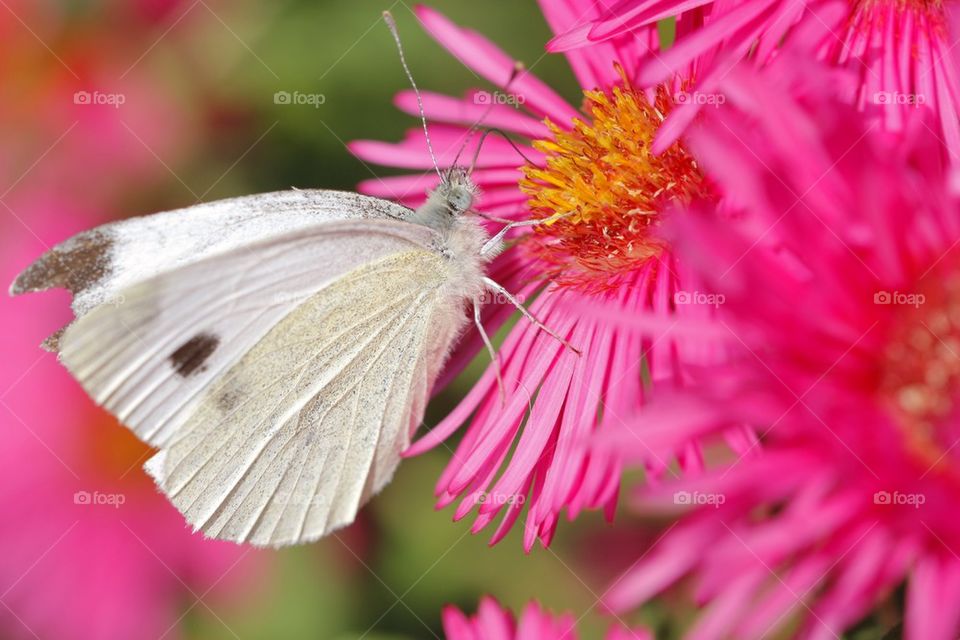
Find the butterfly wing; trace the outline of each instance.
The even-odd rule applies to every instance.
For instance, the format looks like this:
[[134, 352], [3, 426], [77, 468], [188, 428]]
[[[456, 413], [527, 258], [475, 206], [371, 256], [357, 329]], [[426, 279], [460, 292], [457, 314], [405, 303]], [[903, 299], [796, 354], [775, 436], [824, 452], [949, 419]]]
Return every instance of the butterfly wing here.
[[[96, 322], [86, 320], [83, 331], [70, 331], [71, 370], [92, 397], [149, 443], [160, 447], [184, 422], [204, 389], [309, 295], [365, 262], [416, 246], [427, 246], [434, 240], [424, 227], [391, 222], [409, 210], [382, 200], [333, 191], [290, 191], [231, 199], [105, 225], [77, 235], [52, 249], [22, 272], [11, 289], [14, 294], [63, 286], [71, 290], [77, 323], [96, 310]], [[50, 337], [45, 344], [59, 351], [65, 348], [64, 336], [72, 325]]]
[[284, 545], [314, 539], [351, 522], [360, 506], [389, 481], [414, 428], [419, 424], [438, 360], [442, 359], [459, 327], [452, 326], [438, 290], [444, 276], [441, 256], [425, 250], [411, 250], [364, 265], [309, 298], [285, 318], [211, 386], [176, 436], [147, 465], [148, 472], [193, 526], [214, 537], [263, 545]]
[[[411, 212], [407, 208], [389, 201], [346, 192], [323, 190], [291, 190], [227, 199], [107, 224], [77, 235], [50, 250], [21, 273], [11, 287], [12, 295], [55, 288], [66, 288], [73, 293], [72, 307], [78, 317], [104, 302], [118, 303], [122, 290], [136, 283], [181, 266], [201, 261], [210, 256], [243, 247], [251, 242], [310, 228], [322, 222], [370, 219], [403, 220]], [[59, 335], [53, 335], [43, 346], [56, 352]]]
[[[148, 442], [162, 449], [148, 467], [162, 488], [195, 526], [217, 537], [267, 544], [291, 543], [311, 538], [351, 520], [358, 506], [389, 479], [412, 426], [419, 423], [431, 381], [458, 327], [426, 334], [416, 332], [442, 304], [429, 278], [441, 277], [442, 258], [432, 248], [437, 236], [425, 227], [391, 219], [407, 210], [380, 200], [372, 212], [358, 196], [331, 192], [294, 192], [242, 200], [241, 214], [207, 209], [196, 224], [187, 211], [157, 216], [196, 231], [167, 229], [146, 217], [86, 232], [49, 252], [17, 278], [14, 293], [65, 285], [75, 291], [77, 318], [58, 339], [61, 359], [91, 395]], [[143, 257], [160, 274], [138, 280], [123, 272], [134, 247], [172, 248], [170, 262], [153, 255]], [[317, 481], [308, 505], [298, 493], [285, 496], [282, 482], [294, 481], [288, 473]], [[214, 233], [215, 224], [207, 216], [234, 221], [245, 233]], [[258, 201], [276, 226], [265, 225], [244, 214]], [[363, 308], [373, 319], [355, 326], [343, 323]], [[346, 344], [330, 343], [331, 330], [337, 327], [354, 327], [340, 337]], [[323, 204], [309, 224], [306, 198]], [[347, 387], [353, 404], [331, 403]], [[272, 446], [289, 435], [296, 434], [271, 458]], [[395, 336], [395, 326], [408, 326], [412, 333]], [[409, 298], [412, 291], [426, 292], [424, 300]], [[363, 281], [370, 290], [348, 293]], [[267, 239], [248, 242], [259, 229]], [[375, 268], [374, 276], [358, 280], [359, 274]], [[275, 531], [264, 526], [276, 516]], [[450, 326], [449, 311], [439, 316]]]

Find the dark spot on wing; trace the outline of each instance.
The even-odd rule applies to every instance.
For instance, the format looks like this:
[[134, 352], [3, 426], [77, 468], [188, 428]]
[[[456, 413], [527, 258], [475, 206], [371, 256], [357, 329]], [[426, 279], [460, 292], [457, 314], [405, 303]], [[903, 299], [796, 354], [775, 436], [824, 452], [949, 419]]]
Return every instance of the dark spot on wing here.
[[172, 353], [169, 359], [176, 372], [183, 377], [188, 377], [199, 370], [216, 349], [219, 343], [219, 338], [213, 334], [201, 333], [190, 339]]
[[109, 271], [111, 262], [110, 255], [113, 241], [110, 235], [102, 230], [95, 229], [75, 236], [47, 252], [22, 272], [13, 284], [11, 291], [14, 295], [31, 291], [39, 291], [52, 288], [65, 288], [76, 294], [94, 285], [105, 277]]
[[240, 389], [225, 389], [218, 394], [216, 400], [218, 408], [225, 414], [229, 414], [242, 402], [246, 395]]

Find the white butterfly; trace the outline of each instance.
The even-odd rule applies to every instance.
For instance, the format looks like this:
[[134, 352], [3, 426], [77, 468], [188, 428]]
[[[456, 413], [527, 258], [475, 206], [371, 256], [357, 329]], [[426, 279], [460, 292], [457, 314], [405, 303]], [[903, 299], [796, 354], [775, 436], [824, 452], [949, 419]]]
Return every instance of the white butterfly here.
[[465, 169], [454, 168], [442, 174], [440, 184], [416, 212], [391, 202], [347, 192], [295, 190], [230, 199], [105, 225], [78, 235], [52, 249], [21, 273], [10, 289], [13, 295], [63, 286], [72, 292], [76, 320], [45, 342], [94, 399], [159, 451], [144, 465], [159, 487], [195, 528], [214, 538], [276, 546], [311, 541], [353, 521], [359, 508], [387, 484], [422, 417], [433, 384], [455, 340], [467, 321], [466, 304], [474, 303], [474, 319], [492, 354], [490, 342], [479, 323], [479, 301], [485, 288], [504, 296], [536, 322], [502, 287], [484, 275], [485, 264], [497, 253], [510, 224], [492, 239], [474, 217], [466, 216], [477, 192]]

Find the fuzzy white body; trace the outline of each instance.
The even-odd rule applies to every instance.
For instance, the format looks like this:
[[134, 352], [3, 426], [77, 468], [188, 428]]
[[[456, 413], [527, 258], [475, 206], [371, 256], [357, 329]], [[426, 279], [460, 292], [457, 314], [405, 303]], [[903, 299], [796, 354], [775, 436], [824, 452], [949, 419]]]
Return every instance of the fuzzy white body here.
[[472, 185], [463, 173], [452, 173], [416, 212], [386, 201], [341, 192], [295, 191], [236, 199], [107, 225], [65, 241], [27, 268], [10, 289], [15, 294], [60, 286], [73, 291], [76, 318], [51, 345], [91, 396], [159, 451], [145, 467], [194, 528], [221, 539], [275, 546], [313, 540], [353, 521], [358, 509], [388, 482], [423, 415], [432, 386], [467, 318], [466, 307], [483, 293], [485, 265], [494, 252], [481, 252], [489, 236], [474, 219], [462, 215], [473, 201]]

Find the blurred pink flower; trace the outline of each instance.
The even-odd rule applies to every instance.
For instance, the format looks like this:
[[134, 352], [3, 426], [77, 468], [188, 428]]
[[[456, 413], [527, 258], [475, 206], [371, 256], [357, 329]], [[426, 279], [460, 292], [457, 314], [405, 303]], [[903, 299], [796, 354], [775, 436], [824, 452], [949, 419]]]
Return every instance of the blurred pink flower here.
[[[673, 141], [705, 103], [697, 98], [710, 94], [733, 63], [746, 58], [761, 66], [776, 58], [783, 41], [850, 73], [857, 80], [845, 93], [845, 98], [880, 121], [890, 131], [901, 131], [909, 113], [923, 107], [936, 113], [935, 127], [953, 161], [960, 161], [960, 80], [953, 46], [958, 35], [952, 2], [919, 0], [805, 0], [798, 2], [783, 0], [751, 0], [740, 2], [653, 0], [622, 0], [594, 20], [585, 21], [554, 39], [547, 48], [556, 52], [587, 46], [626, 46], [635, 38], [647, 52], [637, 63], [640, 69], [635, 81], [641, 86], [653, 86], [680, 74], [692, 96], [683, 107], [675, 111], [657, 142], [660, 147]], [[657, 22], [676, 17], [676, 43], [664, 51], [648, 43], [657, 36]]]
[[[705, 115], [703, 126], [690, 135], [690, 147], [722, 191], [741, 193], [742, 213], [735, 221], [709, 214], [676, 216], [670, 233], [679, 254], [700, 273], [723, 303], [713, 338], [724, 335], [733, 355], [724, 365], [705, 368], [685, 390], [668, 390], [641, 413], [644, 424], [659, 424], [657, 431], [620, 430], [605, 443], [630, 457], [644, 459], [650, 450], [671, 451], [680, 441], [715, 437], [731, 425], [754, 424], [764, 441], [761, 454], [723, 459], [708, 472], [643, 492], [645, 508], [688, 511], [610, 592], [606, 603], [616, 611], [642, 603], [688, 574], [695, 578], [695, 599], [703, 611], [688, 638], [761, 638], [787, 625], [799, 625], [802, 638], [838, 638], [906, 580], [905, 637], [911, 640], [946, 640], [960, 633], [960, 526], [955, 515], [960, 496], [960, 254], [960, 204], [937, 153], [939, 141], [922, 122], [908, 122], [906, 144], [895, 145], [851, 107], [811, 90], [797, 99], [770, 78], [783, 80], [785, 66], [763, 77], [738, 67], [725, 78], [720, 89], [737, 99]], [[825, 86], [812, 76], [806, 87]]]
[[[14, 300], [0, 295], [0, 345], [5, 358], [0, 369], [0, 409], [5, 427], [0, 434], [0, 506], [7, 521], [0, 534], [0, 636], [111, 639], [178, 637], [177, 625], [186, 607], [203, 613], [245, 582], [253, 567], [248, 550], [192, 535], [176, 511], [138, 469], [150, 450], [108, 415], [94, 406], [53, 355], [37, 349], [44, 336], [67, 320], [67, 301], [50, 294]], [[8, 216], [0, 217], [0, 279], [8, 282], [43, 249], [91, 225], [94, 219], [57, 195], [47, 194], [13, 204], [30, 212], [29, 224], [21, 225]]]
[[[203, 612], [242, 585], [253, 567], [244, 550], [192, 536], [180, 517], [139, 469], [149, 449], [90, 402], [52, 355], [37, 348], [44, 335], [64, 323], [70, 315], [65, 293], [12, 300], [4, 295], [0, 301], [0, 342], [5, 359], [0, 365], [0, 411], [6, 428], [0, 434], [0, 505], [7, 515], [7, 525], [0, 532], [0, 635], [11, 637], [116, 638], [178, 636], [180, 618], [189, 610]], [[188, 120], [150, 73], [149, 61], [139, 59], [158, 33], [129, 22], [114, 9], [107, 27], [79, 29], [56, 3], [13, 2], [0, 11], [0, 69], [5, 79], [0, 119], [6, 149], [0, 165], [0, 278], [8, 282], [38, 255], [61, 239], [103, 220], [120, 197], [129, 198], [131, 183], [140, 192], [169, 179], [167, 164], [175, 164], [192, 135]]]
[[[584, 111], [577, 110], [529, 72], [515, 74], [515, 61], [480, 34], [458, 27], [432, 9], [420, 7], [416, 13], [429, 33], [462, 62], [500, 89], [470, 92], [463, 100], [425, 92], [422, 98], [441, 167], [470, 163], [478, 142], [468, 129], [479, 121], [532, 142], [519, 144], [530, 165], [502, 138], [487, 137], [472, 175], [483, 191], [477, 207], [486, 214], [520, 220], [574, 213], [526, 234], [513, 233], [514, 244], [494, 263], [491, 276], [526, 301], [535, 316], [582, 351], [581, 357], [522, 318], [499, 348], [507, 399], [501, 403], [492, 366], [450, 415], [406, 452], [413, 456], [441, 443], [470, 419], [469, 426], [436, 488], [441, 508], [460, 498], [455, 520], [478, 508], [473, 530], [479, 531], [503, 514], [490, 543], [501, 540], [527, 505], [523, 542], [528, 551], [538, 539], [548, 545], [564, 509], [571, 520], [583, 509], [603, 509], [612, 518], [621, 472], [614, 456], [590, 453], [584, 443], [598, 426], [634, 412], [644, 403], [642, 361], [649, 365], [646, 374], [656, 381], [679, 380], [684, 346], [671, 339], [655, 342], [634, 339], [607, 322], [569, 312], [601, 303], [614, 305], [624, 314], [671, 315], [678, 286], [677, 267], [669, 249], [651, 237], [662, 211], [673, 203], [703, 197], [706, 191], [700, 172], [679, 144], [654, 158], [648, 148], [666, 105], [662, 96], [641, 94], [630, 86], [616, 62], [637, 56], [611, 46], [570, 52], [569, 61], [585, 91]], [[433, 168], [421, 130], [413, 129], [401, 144], [357, 140], [349, 146], [359, 158], [380, 164], [421, 170]], [[361, 191], [418, 205], [438, 177], [428, 174], [370, 180], [360, 185]], [[554, 31], [563, 31], [578, 18], [565, 4], [543, 2], [542, 7]], [[515, 312], [504, 300], [491, 300], [482, 316], [490, 334]], [[477, 353], [481, 339], [473, 333], [448, 366], [447, 382]], [[416, 96], [405, 91], [397, 96], [398, 107], [416, 115]], [[685, 464], [698, 465], [697, 451], [683, 446]], [[668, 466], [669, 458], [652, 461], [651, 473], [655, 476]], [[680, 311], [694, 315], [705, 311], [691, 306]]]
[[[554, 616], [540, 607], [538, 603], [532, 602], [525, 607], [518, 622], [509, 611], [505, 610], [492, 598], [486, 597], [481, 600], [477, 613], [470, 618], [455, 607], [447, 606], [443, 612], [443, 626], [447, 640], [577, 640], [576, 622], [570, 614]], [[606, 636], [606, 640], [653, 640], [653, 636], [646, 630], [637, 628], [629, 630], [622, 627], [613, 627]]]

